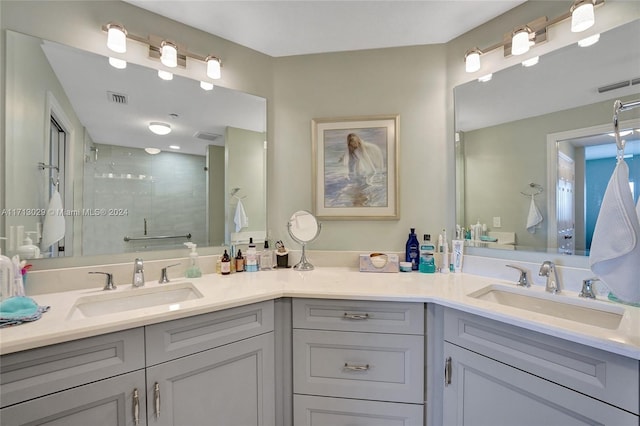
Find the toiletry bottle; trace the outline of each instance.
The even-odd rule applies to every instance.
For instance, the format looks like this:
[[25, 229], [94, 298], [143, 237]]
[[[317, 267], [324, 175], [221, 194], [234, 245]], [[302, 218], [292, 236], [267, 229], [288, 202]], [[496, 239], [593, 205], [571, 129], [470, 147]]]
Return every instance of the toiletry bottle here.
[[240, 249], [239, 248], [236, 256], [235, 259], [235, 264], [236, 272], [240, 272], [244, 271], [244, 260], [245, 260]]
[[269, 247], [268, 240], [265, 239], [264, 243], [264, 247], [260, 257], [260, 270], [269, 270], [273, 269], [274, 263], [273, 255], [273, 251]]
[[435, 262], [434, 258], [435, 246], [431, 241], [431, 237], [430, 234], [424, 234], [422, 243], [420, 247], [419, 271], [423, 273], [434, 273], [436, 268], [435, 267]]
[[250, 238], [249, 244], [247, 249], [245, 263], [245, 271], [250, 272], [254, 272], [258, 271], [257, 256], [255, 244], [253, 242], [253, 238]]
[[231, 272], [231, 266], [230, 257], [226, 249], [225, 249], [221, 259], [221, 274], [224, 275], [229, 275]]
[[405, 261], [412, 263], [412, 270], [419, 270], [419, 242], [416, 234], [415, 233], [415, 228], [410, 228], [410, 233], [406, 244]]
[[17, 249], [17, 253], [21, 259], [34, 259], [40, 257], [40, 250], [38, 246], [34, 245], [32, 240], [29, 235], [38, 233], [34, 231], [25, 232], [26, 236], [23, 241], [23, 245], [19, 246]]
[[187, 242], [183, 244], [192, 250], [189, 255], [189, 265], [184, 275], [188, 278], [197, 278], [203, 276], [199, 267], [198, 254], [196, 251], [197, 246], [195, 243]]
[[12, 289], [14, 282], [14, 267], [12, 261], [8, 257], [4, 256], [0, 253], [0, 300], [3, 300], [13, 296], [11, 289]]

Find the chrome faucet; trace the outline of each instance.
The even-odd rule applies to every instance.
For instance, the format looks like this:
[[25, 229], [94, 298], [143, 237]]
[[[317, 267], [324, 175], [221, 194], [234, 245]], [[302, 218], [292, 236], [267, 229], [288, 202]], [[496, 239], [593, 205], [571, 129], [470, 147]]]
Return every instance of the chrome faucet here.
[[550, 261], [544, 261], [541, 266], [539, 273], [539, 276], [543, 276], [547, 277], [545, 290], [553, 294], [561, 293], [560, 285], [555, 264]]
[[520, 271], [520, 276], [518, 281], [517, 286], [530, 287], [530, 284], [528, 280], [527, 274], [527, 270], [519, 266], [515, 265], [508, 264], [504, 266], [516, 269], [516, 270]]
[[103, 289], [104, 290], [114, 290], [117, 288], [113, 281], [113, 274], [104, 272], [94, 271], [90, 271], [89, 274], [100, 274], [105, 275], [105, 285]]
[[596, 299], [596, 295], [594, 289], [594, 283], [600, 279], [596, 277], [595, 277], [583, 280], [583, 284], [580, 294], [579, 292], [579, 297], [589, 298], [594, 299]]
[[132, 283], [133, 287], [140, 287], [144, 286], [145, 281], [144, 277], [143, 260], [140, 258], [136, 258], [134, 262], [134, 270], [133, 274]]

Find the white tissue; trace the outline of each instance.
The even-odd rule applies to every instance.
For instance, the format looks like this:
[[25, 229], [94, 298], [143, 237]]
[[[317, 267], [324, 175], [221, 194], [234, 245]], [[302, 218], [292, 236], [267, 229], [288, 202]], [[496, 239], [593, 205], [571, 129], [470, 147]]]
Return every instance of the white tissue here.
[[45, 217], [42, 232], [41, 248], [43, 251], [48, 250], [51, 245], [64, 238], [65, 232], [65, 219], [63, 213], [63, 207], [61, 197], [58, 191], [55, 191], [52, 196]]
[[543, 217], [537, 207], [535, 203], [534, 195], [531, 195], [531, 201], [527, 221], [526, 227], [528, 232], [532, 234], [536, 232], [536, 227], [543, 221]]
[[240, 232], [241, 229], [249, 226], [248, 219], [242, 202], [239, 198], [238, 200], [234, 217], [235, 228], [236, 232]]
[[629, 189], [629, 174], [627, 164], [621, 159], [616, 167], [606, 189], [594, 231], [589, 259], [591, 270], [601, 279], [617, 298], [625, 302], [640, 303], [640, 225], [639, 212], [634, 204], [632, 195]]

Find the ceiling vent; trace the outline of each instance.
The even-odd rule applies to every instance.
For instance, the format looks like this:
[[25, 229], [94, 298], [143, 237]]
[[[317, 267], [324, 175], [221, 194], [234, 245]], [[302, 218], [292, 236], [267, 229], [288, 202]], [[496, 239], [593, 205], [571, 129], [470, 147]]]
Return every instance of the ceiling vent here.
[[631, 80], [627, 80], [615, 83], [600, 87], [597, 89], [599, 93], [603, 93], [632, 85], [639, 84], [640, 82], [640, 78], [636, 78]]
[[214, 141], [221, 137], [221, 135], [208, 132], [199, 131], [194, 134], [194, 137], [200, 139], [208, 141]]
[[108, 101], [113, 103], [120, 104], [128, 104], [128, 99], [127, 95], [108, 91], [107, 93]]

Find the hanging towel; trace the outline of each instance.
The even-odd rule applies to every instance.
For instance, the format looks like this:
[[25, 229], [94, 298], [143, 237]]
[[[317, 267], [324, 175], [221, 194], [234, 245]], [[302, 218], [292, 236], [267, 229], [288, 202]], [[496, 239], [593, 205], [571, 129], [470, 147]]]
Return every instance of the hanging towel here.
[[629, 172], [625, 160], [620, 160], [616, 166], [605, 192], [593, 235], [589, 259], [591, 271], [600, 278], [617, 298], [628, 303], [640, 303], [640, 220], [629, 187]]
[[238, 200], [234, 217], [235, 228], [236, 232], [240, 232], [241, 229], [249, 226], [248, 219], [242, 202], [239, 198]]
[[65, 232], [65, 219], [62, 212], [63, 208], [61, 197], [59, 192], [56, 190], [52, 196], [46, 213], [43, 226], [41, 246], [42, 251], [48, 250], [51, 245], [64, 238]]
[[543, 217], [535, 204], [534, 195], [531, 195], [531, 201], [527, 221], [526, 227], [528, 232], [532, 234], [536, 233], [536, 227], [543, 221]]

